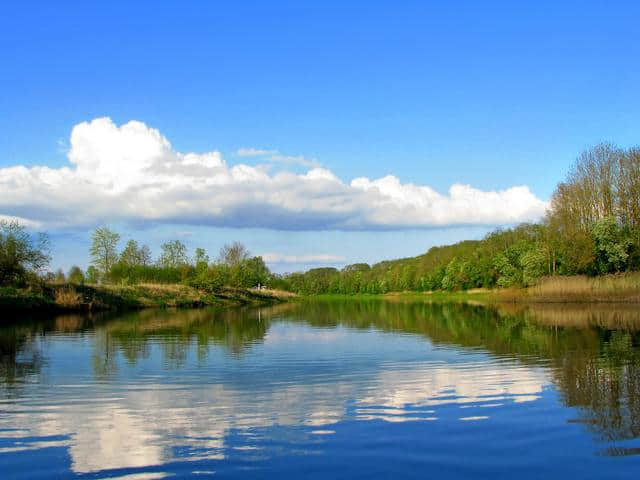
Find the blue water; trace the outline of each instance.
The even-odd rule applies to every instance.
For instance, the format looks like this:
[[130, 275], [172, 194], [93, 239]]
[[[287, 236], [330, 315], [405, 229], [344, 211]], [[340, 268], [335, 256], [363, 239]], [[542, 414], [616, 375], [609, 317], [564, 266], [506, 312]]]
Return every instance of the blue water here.
[[538, 321], [531, 314], [506, 314], [479, 307], [347, 301], [281, 305], [273, 308], [234, 310], [150, 311], [111, 317], [63, 317], [35, 320], [19, 319], [0, 328], [0, 478], [178, 478], [182, 477], [255, 478], [635, 478], [640, 472], [640, 349], [635, 324], [594, 325], [564, 313], [560, 322]]

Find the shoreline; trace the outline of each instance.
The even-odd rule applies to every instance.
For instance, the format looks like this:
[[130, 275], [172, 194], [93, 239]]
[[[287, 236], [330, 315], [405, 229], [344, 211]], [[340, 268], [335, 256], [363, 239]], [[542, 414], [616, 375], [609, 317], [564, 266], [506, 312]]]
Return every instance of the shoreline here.
[[132, 286], [98, 285], [82, 285], [68, 283], [64, 284], [46, 285], [37, 291], [7, 287], [0, 289], [0, 311], [8, 313], [51, 314], [120, 311], [160, 308], [200, 308], [209, 306], [228, 307], [251, 305], [267, 305], [284, 302], [293, 295], [287, 292], [248, 289], [224, 288], [212, 293], [199, 290], [185, 285], [173, 284], [141, 284]]
[[284, 290], [224, 288], [211, 292], [180, 284], [159, 284], [145, 283], [130, 285], [44, 284], [36, 289], [0, 288], [0, 311], [8, 313], [38, 313], [47, 314], [134, 310], [150, 308], [198, 308], [210, 306], [231, 307], [250, 305], [265, 305], [293, 301], [341, 299], [377, 299], [389, 301], [459, 302], [489, 304], [551, 304], [560, 305], [583, 304], [613, 304], [640, 305], [640, 274], [623, 274], [598, 277], [573, 276], [569, 277], [547, 277], [537, 285], [525, 288], [491, 289], [476, 289], [456, 291], [403, 291], [380, 294], [359, 293], [353, 294], [310, 294], [300, 295]]

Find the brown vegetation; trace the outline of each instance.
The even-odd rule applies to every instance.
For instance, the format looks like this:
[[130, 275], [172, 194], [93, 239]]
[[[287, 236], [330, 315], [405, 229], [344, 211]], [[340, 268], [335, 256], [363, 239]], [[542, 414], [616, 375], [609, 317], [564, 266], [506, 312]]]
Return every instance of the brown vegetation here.
[[559, 276], [547, 277], [541, 280], [537, 285], [524, 289], [511, 289], [497, 292], [495, 296], [497, 300], [505, 301], [524, 302], [571, 303], [579, 302], [602, 303], [618, 302], [627, 303], [640, 303], [640, 272], [627, 273], [589, 277], [585, 275], [564, 277]]

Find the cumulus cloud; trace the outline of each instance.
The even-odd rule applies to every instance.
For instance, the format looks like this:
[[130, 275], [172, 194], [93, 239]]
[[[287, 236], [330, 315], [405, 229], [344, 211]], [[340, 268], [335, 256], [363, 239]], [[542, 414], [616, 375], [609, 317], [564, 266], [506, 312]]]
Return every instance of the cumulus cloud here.
[[266, 263], [273, 264], [325, 264], [340, 263], [346, 260], [346, 258], [342, 256], [331, 254], [298, 255], [288, 255], [272, 252], [268, 252], [260, 255]]
[[302, 173], [283, 171], [269, 173], [269, 165], [228, 165], [218, 151], [179, 153], [158, 130], [134, 120], [117, 127], [109, 118], [99, 118], [74, 126], [69, 142], [68, 165], [60, 168], [15, 166], [0, 169], [0, 214], [51, 227], [86, 226], [109, 221], [160, 222], [189, 225], [198, 224], [232, 227], [259, 227], [283, 230], [321, 230], [325, 229], [362, 230], [424, 228], [457, 225], [502, 225], [538, 219], [546, 210], [546, 203], [535, 196], [527, 186], [516, 186], [500, 191], [486, 191], [462, 184], [453, 184], [445, 195], [428, 186], [406, 183], [391, 175], [377, 179], [362, 177], [346, 182], [326, 168], [313, 167]]

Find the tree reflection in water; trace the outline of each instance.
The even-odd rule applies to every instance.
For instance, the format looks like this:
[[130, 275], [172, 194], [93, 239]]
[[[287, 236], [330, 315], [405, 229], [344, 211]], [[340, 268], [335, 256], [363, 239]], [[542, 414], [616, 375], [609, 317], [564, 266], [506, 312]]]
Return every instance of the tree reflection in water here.
[[[579, 408], [580, 416], [572, 421], [583, 424], [597, 436], [610, 441], [638, 438], [640, 434], [640, 312], [631, 306], [486, 306], [463, 304], [444, 304], [404, 301], [334, 299], [306, 301], [258, 309], [212, 310], [145, 310], [117, 316], [64, 316], [5, 325], [0, 330], [0, 380], [9, 394], [32, 376], [40, 375], [44, 359], [40, 344], [50, 335], [71, 334], [90, 334], [93, 344], [92, 369], [95, 380], [106, 381], [118, 375], [117, 358], [120, 354], [130, 366], [149, 358], [153, 344], [161, 348], [164, 368], [181, 369], [191, 349], [195, 351], [199, 361], [205, 362], [213, 346], [222, 348], [240, 358], [256, 343], [263, 342], [271, 326], [279, 322], [291, 322], [326, 328], [370, 329], [422, 336], [433, 344], [486, 352], [492, 355], [516, 358], [524, 365], [546, 365], [565, 405]], [[630, 454], [617, 450], [608, 452], [613, 455]]]

